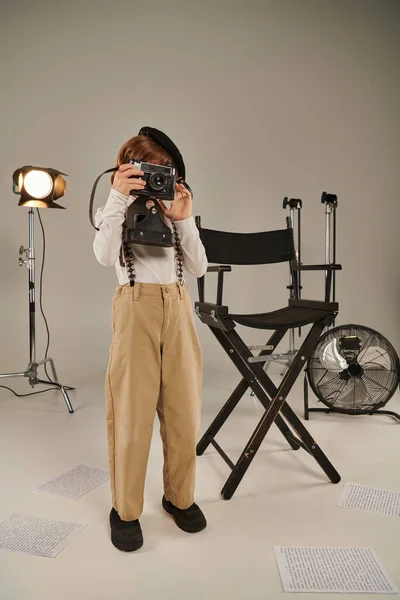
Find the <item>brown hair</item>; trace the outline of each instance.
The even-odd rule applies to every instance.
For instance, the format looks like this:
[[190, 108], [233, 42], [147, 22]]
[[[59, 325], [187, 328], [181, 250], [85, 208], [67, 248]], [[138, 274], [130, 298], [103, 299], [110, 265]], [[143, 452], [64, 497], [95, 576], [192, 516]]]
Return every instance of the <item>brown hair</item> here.
[[[170, 154], [162, 147], [150, 138], [143, 135], [137, 135], [130, 139], [123, 145], [119, 151], [116, 164], [118, 167], [123, 164], [127, 164], [131, 160], [136, 159], [143, 162], [154, 162], [161, 165], [171, 165], [177, 168]], [[114, 172], [111, 177], [111, 184], [114, 179]], [[176, 177], [179, 177], [178, 172]]]

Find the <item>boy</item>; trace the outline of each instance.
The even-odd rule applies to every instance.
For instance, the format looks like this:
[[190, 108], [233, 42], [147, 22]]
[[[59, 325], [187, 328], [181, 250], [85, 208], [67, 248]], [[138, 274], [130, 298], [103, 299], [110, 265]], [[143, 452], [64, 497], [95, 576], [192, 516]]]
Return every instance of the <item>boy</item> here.
[[124, 267], [120, 263], [123, 227], [128, 207], [144, 187], [145, 183], [140, 177], [143, 173], [130, 164], [130, 160], [175, 166], [179, 182], [185, 179], [185, 166], [179, 150], [165, 134], [153, 128], [143, 128], [138, 135], [127, 141], [120, 150], [117, 161], [118, 170], [112, 178], [112, 187], [105, 206], [97, 211], [95, 219], [98, 228], [93, 245], [96, 258], [104, 266], [115, 266], [119, 282], [112, 302], [112, 323], [113, 333], [106, 379], [106, 412], [112, 503], [110, 518], [112, 544], [122, 551], [138, 550], [144, 543], [139, 520], [143, 507], [144, 486], [155, 412], [159, 417], [164, 459], [163, 475], [164, 489], [162, 505], [183, 531], [196, 532], [206, 528], [206, 519], [194, 500], [196, 449], [200, 420], [201, 399], [202, 355], [187, 287], [183, 279], [182, 263], [186, 270], [197, 278], [203, 276], [207, 269], [207, 259], [192, 213], [192, 195], [185, 185], [177, 182], [174, 200], [169, 210], [159, 201], [167, 224], [175, 233], [175, 248], [169, 248], [135, 244], [133, 248], [123, 247]]

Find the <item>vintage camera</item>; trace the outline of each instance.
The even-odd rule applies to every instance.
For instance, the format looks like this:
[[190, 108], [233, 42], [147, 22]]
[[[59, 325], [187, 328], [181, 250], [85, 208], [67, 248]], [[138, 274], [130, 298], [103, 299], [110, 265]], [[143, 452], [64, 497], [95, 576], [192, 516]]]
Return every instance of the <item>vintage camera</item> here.
[[143, 190], [132, 190], [130, 194], [138, 196], [128, 209], [125, 225], [124, 242], [129, 243], [170, 247], [174, 245], [173, 231], [164, 223], [164, 215], [156, 199], [165, 200], [173, 200], [175, 195], [176, 175], [175, 167], [170, 166], [158, 165], [135, 160], [131, 160], [130, 163], [145, 174], [140, 178], [147, 182]]
[[128, 207], [125, 224], [124, 233], [124, 242], [131, 244], [154, 245], [152, 246], [170, 247], [174, 247], [174, 238], [173, 233], [169, 227], [165, 224], [163, 212], [156, 200], [152, 200], [141, 195]]
[[[135, 160], [129, 162], [144, 172], [143, 178], [146, 182], [145, 188], [141, 190], [132, 190], [130, 194], [137, 197], [128, 208], [124, 226], [123, 239], [124, 243], [150, 245], [164, 247], [173, 247], [175, 243], [174, 234], [170, 227], [165, 223], [164, 214], [157, 200], [173, 200], [175, 196], [175, 188], [177, 179], [175, 167], [170, 166], [156, 165]], [[92, 226], [96, 228], [93, 219], [93, 205], [96, 188], [100, 178], [105, 174], [118, 171], [118, 167], [114, 167], [105, 171], [96, 179], [91, 192], [89, 207], [89, 215]], [[187, 183], [182, 181], [183, 185], [192, 193]]]
[[[144, 196], [166, 200], [173, 200], [175, 195], [176, 177], [175, 167], [152, 164], [135, 160], [131, 160], [130, 163], [140, 170], [144, 172], [144, 175], [140, 178], [146, 182], [145, 188], [139, 193]], [[137, 195], [137, 191], [132, 190], [131, 195]]]

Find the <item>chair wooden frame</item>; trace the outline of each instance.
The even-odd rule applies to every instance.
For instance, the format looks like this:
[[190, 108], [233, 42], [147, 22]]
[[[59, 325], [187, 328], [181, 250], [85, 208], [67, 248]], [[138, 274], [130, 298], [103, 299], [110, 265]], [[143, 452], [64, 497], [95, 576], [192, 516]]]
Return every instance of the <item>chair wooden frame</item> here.
[[[224, 274], [231, 271], [231, 264], [216, 264], [208, 268], [208, 273], [218, 273], [216, 303], [205, 302], [205, 277], [198, 279], [199, 301], [195, 303], [195, 310], [200, 320], [208, 326], [238, 370], [242, 378], [238, 385], [197, 444], [197, 455], [202, 455], [211, 443], [232, 470], [221, 491], [222, 498], [230, 499], [235, 492], [273, 423], [275, 423], [293, 450], [303, 449], [315, 459], [332, 483], [338, 483], [341, 478], [316, 441], [287, 403], [287, 396], [315, 348], [321, 335], [326, 327], [332, 324], [338, 312], [338, 303], [329, 301], [333, 271], [341, 269], [341, 265], [301, 265], [296, 262], [292, 229], [289, 218], [287, 230], [271, 232], [274, 240], [280, 240], [279, 234], [292, 242], [290, 251], [276, 260], [268, 256], [264, 263], [261, 256], [253, 260], [248, 256], [240, 263], [238, 258], [233, 264], [264, 264], [288, 260], [293, 277], [296, 293], [285, 309], [259, 315], [233, 315], [223, 303], [223, 292]], [[215, 439], [218, 433], [249, 388], [259, 400], [265, 411], [236, 463], [230, 459]], [[310, 323], [311, 328], [277, 388], [264, 369], [265, 358], [272, 353], [290, 329]], [[324, 301], [298, 299], [298, 272], [321, 270], [326, 271], [325, 294]], [[259, 354], [255, 356], [236, 331], [236, 323], [256, 328], [274, 330]], [[218, 236], [241, 235], [202, 229], [200, 217], [196, 217], [196, 223], [210, 262], [217, 262], [220, 253], [225, 259], [229, 252], [226, 246], [219, 252], [218, 247]], [[250, 237], [261, 234], [245, 234], [250, 245], [254, 240]], [[213, 242], [209, 246], [208, 237]]]

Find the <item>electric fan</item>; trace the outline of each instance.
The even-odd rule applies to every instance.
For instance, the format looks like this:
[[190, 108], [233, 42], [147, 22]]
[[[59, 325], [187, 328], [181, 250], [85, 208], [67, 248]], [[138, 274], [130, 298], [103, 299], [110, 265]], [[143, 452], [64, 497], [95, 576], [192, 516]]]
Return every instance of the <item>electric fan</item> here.
[[[308, 361], [306, 371], [308, 380], [313, 391], [320, 401], [332, 411], [355, 415], [364, 414], [372, 414], [385, 405], [397, 390], [399, 379], [399, 359], [396, 352], [390, 343], [383, 335], [368, 327], [354, 324], [347, 324], [329, 329], [321, 337], [316, 348]], [[400, 419], [399, 415], [390, 411], [378, 411], [386, 414], [390, 414]]]

